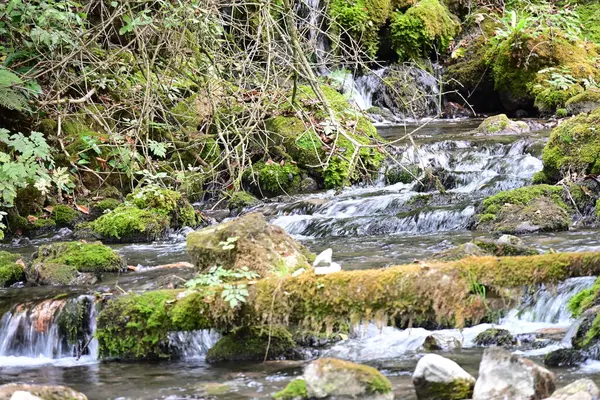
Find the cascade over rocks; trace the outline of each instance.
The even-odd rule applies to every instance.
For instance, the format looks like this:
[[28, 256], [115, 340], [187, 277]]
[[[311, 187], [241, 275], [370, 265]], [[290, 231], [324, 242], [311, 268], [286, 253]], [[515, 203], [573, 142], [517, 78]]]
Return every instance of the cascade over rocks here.
[[412, 379], [419, 400], [436, 400], [440, 399], [451, 400], [459, 400], [471, 398], [475, 383], [475, 379], [457, 364], [453, 361], [435, 354], [428, 354], [420, 359], [413, 374]]
[[[39, 385], [20, 383], [12, 383], [0, 386], [0, 400], [11, 400], [16, 392], [24, 392], [43, 400], [87, 400], [87, 397], [83, 394], [65, 386], [55, 386]], [[20, 393], [16, 396], [24, 396]], [[17, 397], [23, 399], [25, 397]]]
[[263, 215], [259, 213], [252, 213], [242, 217], [197, 231], [188, 234], [186, 247], [188, 254], [199, 271], [204, 271], [216, 265], [229, 269], [246, 267], [262, 276], [266, 276], [276, 271], [283, 273], [290, 274], [301, 268], [308, 269], [314, 256], [301, 244], [296, 241], [281, 228], [267, 223]]
[[555, 377], [553, 373], [529, 360], [512, 354], [504, 349], [494, 347], [485, 350], [481, 361], [478, 378], [474, 388], [472, 400], [504, 400], [508, 398], [514, 400], [540, 400], [548, 397], [555, 391]]

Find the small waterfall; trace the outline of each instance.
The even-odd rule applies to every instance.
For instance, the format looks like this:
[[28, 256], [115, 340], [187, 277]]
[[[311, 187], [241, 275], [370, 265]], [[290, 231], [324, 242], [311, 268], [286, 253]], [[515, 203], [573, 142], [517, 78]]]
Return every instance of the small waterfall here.
[[169, 346], [173, 354], [185, 359], [204, 358], [208, 350], [216, 344], [221, 337], [219, 333], [212, 330], [196, 330], [198, 331], [180, 332], [170, 332], [168, 338], [169, 342]]
[[528, 296], [523, 304], [517, 309], [511, 311], [504, 320], [503, 324], [526, 322], [536, 322], [565, 325], [569, 325], [573, 322], [571, 314], [568, 310], [567, 305], [570, 299], [576, 294], [585, 289], [592, 287], [596, 279], [593, 277], [579, 277], [567, 279], [554, 288], [547, 288], [543, 286], [532, 295]]
[[381, 68], [370, 73], [359, 77], [353, 82], [351, 96], [353, 102], [362, 110], [367, 110], [373, 106], [373, 97], [376, 92], [382, 88], [382, 76], [388, 68]]
[[95, 359], [97, 355], [97, 340], [93, 338], [96, 325], [96, 310], [93, 296], [80, 296], [72, 299], [51, 299], [32, 304], [28, 303], [13, 306], [11, 310], [4, 314], [0, 320], [0, 358], [9, 357], [21, 357], [53, 359], [87, 356]]

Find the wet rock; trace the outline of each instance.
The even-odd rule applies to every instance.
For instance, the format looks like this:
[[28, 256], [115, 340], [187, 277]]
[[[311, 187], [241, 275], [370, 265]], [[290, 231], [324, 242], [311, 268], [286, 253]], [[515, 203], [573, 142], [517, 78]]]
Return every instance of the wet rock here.
[[14, 253], [10, 253], [5, 251], [0, 251], [0, 287], [8, 287], [17, 282], [24, 280], [25, 276], [23, 262], [20, 255]]
[[[32, 396], [35, 396], [44, 400], [87, 400], [87, 397], [83, 394], [65, 386], [55, 386], [37, 385], [21, 383], [13, 383], [0, 386], [0, 400], [10, 400], [15, 393], [16, 392], [25, 392]], [[23, 396], [21, 393], [16, 396]]]
[[41, 398], [30, 393], [25, 391], [17, 391], [13, 393], [13, 394], [10, 398], [10, 400], [42, 400]]
[[454, 102], [448, 101], [445, 105], [443, 111], [443, 117], [449, 119], [468, 118], [474, 115], [471, 110], [459, 104]]
[[550, 398], [545, 400], [596, 400], [600, 398], [600, 391], [596, 384], [590, 379], [584, 378], [576, 381], [562, 388], [555, 391]]
[[300, 184], [300, 190], [302, 193], [313, 192], [318, 190], [319, 189], [319, 185], [318, 184], [314, 178], [308, 176], [304, 176], [301, 181]]
[[497, 115], [487, 118], [483, 121], [475, 131], [475, 135], [487, 136], [488, 135], [513, 135], [526, 133], [530, 131], [529, 125], [527, 123], [520, 121], [512, 121], [504, 114]]
[[502, 348], [494, 347], [485, 350], [480, 366], [478, 378], [474, 388], [472, 400], [503, 400], [507, 399], [518, 400], [531, 400], [548, 398], [555, 390], [555, 377], [553, 373], [529, 360], [512, 354]]
[[520, 238], [509, 235], [504, 235], [497, 240], [485, 239], [478, 239], [443, 251], [435, 255], [431, 258], [446, 261], [458, 260], [470, 256], [484, 256], [488, 255], [503, 256], [509, 256], [534, 255], [539, 254], [538, 250], [524, 245]]
[[206, 361], [211, 364], [229, 361], [254, 361], [273, 360], [291, 357], [294, 358], [294, 350], [296, 344], [291, 335], [285, 328], [278, 326], [266, 326], [260, 327], [240, 328], [222, 338], [207, 352]]
[[484, 256], [490, 254], [476, 244], [472, 242], [468, 242], [461, 245], [448, 249], [436, 254], [431, 258], [444, 261], [449, 261], [458, 260], [466, 257], [473, 256]]
[[423, 346], [425, 350], [430, 351], [437, 351], [442, 350], [446, 351], [461, 348], [462, 346], [461, 342], [455, 337], [441, 334], [437, 333], [433, 333], [425, 338]]
[[569, 115], [576, 115], [582, 113], [588, 113], [596, 109], [600, 108], [600, 89], [592, 87], [583, 92], [571, 98], [565, 103], [565, 107]]
[[256, 197], [249, 193], [245, 191], [240, 191], [233, 193], [230, 197], [227, 202], [228, 207], [232, 212], [239, 213], [245, 208], [253, 206], [259, 203], [259, 201]]
[[515, 345], [516, 341], [512, 334], [507, 330], [504, 329], [490, 328], [478, 334], [475, 339], [475, 343], [480, 346], [496, 346], [507, 347]]
[[215, 210], [204, 210], [202, 211], [202, 215], [206, 218], [215, 222], [222, 222], [222, 221], [230, 216], [230, 211], [228, 210], [222, 209], [220, 209]]
[[537, 338], [542, 339], [548, 339], [554, 341], [560, 342], [565, 336], [568, 330], [567, 328], [544, 328], [536, 331], [535, 334]]
[[306, 387], [308, 398], [324, 398], [330, 396], [338, 399], [357, 398], [372, 400], [388, 400], [394, 398], [390, 381], [377, 370], [371, 367], [337, 359], [329, 358], [324, 358], [313, 361], [305, 368], [303, 376], [306, 382]]
[[563, 348], [551, 352], [546, 355], [544, 359], [544, 364], [549, 367], [571, 367], [576, 366], [582, 363], [587, 358], [579, 350], [567, 348]]
[[435, 400], [440, 399], [455, 400], [459, 400], [471, 398], [475, 382], [474, 378], [453, 361], [434, 354], [429, 354], [420, 359], [413, 374], [412, 379], [419, 400]]
[[26, 270], [27, 280], [42, 285], [64, 285], [87, 284], [95, 283], [102, 273], [114, 273], [124, 271], [125, 263], [121, 256], [113, 250], [99, 242], [93, 243], [76, 242], [59, 242], [41, 246], [35, 256], [33, 263]]
[[203, 272], [215, 265], [219, 265], [227, 269], [233, 269], [246, 267], [262, 276], [265, 276], [275, 271], [279, 273], [286, 272], [290, 274], [299, 268], [310, 268], [309, 259], [314, 257], [305, 247], [296, 241], [281, 228], [267, 223], [263, 215], [255, 212], [236, 219], [191, 233], [187, 237], [187, 252], [198, 270]]

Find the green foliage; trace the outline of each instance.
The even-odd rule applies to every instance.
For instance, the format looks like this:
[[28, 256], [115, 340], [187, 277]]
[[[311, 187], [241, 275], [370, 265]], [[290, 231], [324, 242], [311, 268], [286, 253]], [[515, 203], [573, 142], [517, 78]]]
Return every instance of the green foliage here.
[[341, 31], [341, 37], [347, 35], [354, 40], [370, 57], [374, 56], [378, 48], [378, 30], [385, 22], [388, 18], [390, 7], [390, 0], [332, 0], [330, 3], [329, 14], [338, 26], [334, 25], [334, 29]]
[[222, 285], [223, 289], [220, 296], [229, 304], [231, 308], [236, 308], [238, 305], [247, 301], [248, 294], [247, 285], [244, 283], [226, 283], [231, 281], [250, 280], [258, 278], [260, 274], [250, 271], [246, 266], [239, 269], [235, 269], [227, 270], [220, 266], [215, 266], [210, 268], [208, 272], [186, 282], [186, 286], [193, 290], [200, 287], [206, 287]]
[[28, 109], [28, 96], [29, 92], [25, 86], [25, 82], [12, 72], [4, 68], [0, 67], [0, 107], [19, 111]]
[[393, 47], [401, 60], [412, 59], [417, 59], [428, 56], [431, 51], [435, 49], [440, 53], [444, 52], [460, 29], [460, 26], [446, 6], [437, 0], [422, 0], [404, 13], [398, 11], [393, 14], [390, 29], [390, 34]]

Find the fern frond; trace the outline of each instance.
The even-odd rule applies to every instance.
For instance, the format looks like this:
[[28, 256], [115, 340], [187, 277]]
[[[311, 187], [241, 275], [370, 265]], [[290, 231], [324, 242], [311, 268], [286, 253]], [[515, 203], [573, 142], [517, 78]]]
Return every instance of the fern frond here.
[[27, 104], [26, 90], [21, 86], [25, 83], [17, 75], [6, 69], [0, 68], [0, 107], [20, 111], [27, 108]]

